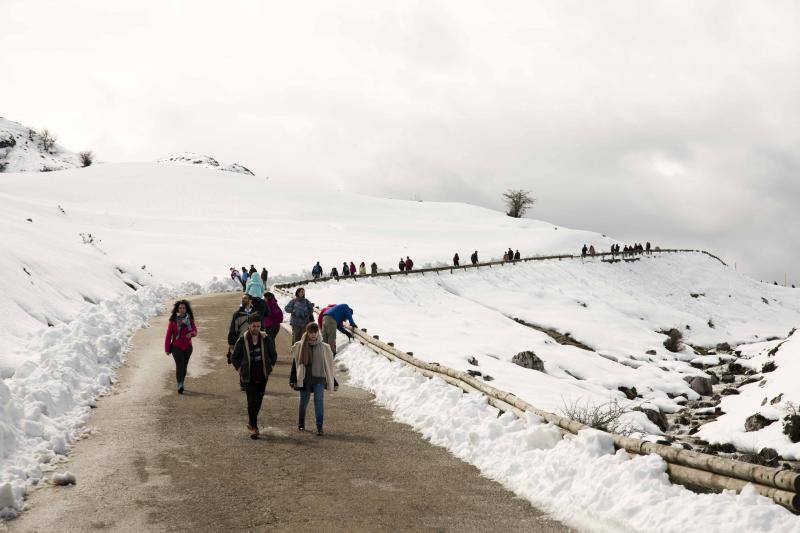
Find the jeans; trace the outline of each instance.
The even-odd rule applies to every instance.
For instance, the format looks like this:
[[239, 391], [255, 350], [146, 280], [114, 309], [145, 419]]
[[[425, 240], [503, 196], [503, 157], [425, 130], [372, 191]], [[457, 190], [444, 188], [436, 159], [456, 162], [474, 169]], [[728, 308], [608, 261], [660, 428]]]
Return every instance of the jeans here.
[[189, 346], [188, 350], [182, 350], [173, 346], [171, 353], [175, 361], [176, 367], [176, 382], [181, 385], [185, 380], [189, 360], [193, 350], [193, 347]]
[[248, 418], [248, 422], [251, 427], [258, 427], [257, 422], [257, 418], [261, 408], [266, 386], [266, 382], [260, 383], [249, 383], [245, 384], [245, 389], [247, 398]]
[[314, 402], [316, 425], [318, 430], [323, 428], [324, 406], [324, 395], [325, 383], [316, 383], [318, 384], [308, 385], [300, 392], [299, 420], [298, 427], [305, 428], [305, 416], [311, 393], [313, 392], [314, 396]]

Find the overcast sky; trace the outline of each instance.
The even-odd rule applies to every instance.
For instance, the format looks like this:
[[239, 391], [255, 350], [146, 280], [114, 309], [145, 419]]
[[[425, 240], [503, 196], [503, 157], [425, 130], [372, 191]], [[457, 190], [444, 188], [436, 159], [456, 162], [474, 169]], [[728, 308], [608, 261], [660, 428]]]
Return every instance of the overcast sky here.
[[381, 196], [469, 202], [499, 209], [503, 189], [531, 189], [539, 201], [529, 216], [568, 226], [598, 231], [620, 238], [713, 250], [757, 279], [799, 281], [800, 181], [800, 2], [528, 1], [309, 2], [225, 1], [0, 0], [0, 115], [36, 128], [49, 127], [70, 150], [92, 149], [104, 161], [150, 160], [185, 150], [209, 154], [224, 162], [240, 162], [258, 174], [310, 184], [321, 181]]

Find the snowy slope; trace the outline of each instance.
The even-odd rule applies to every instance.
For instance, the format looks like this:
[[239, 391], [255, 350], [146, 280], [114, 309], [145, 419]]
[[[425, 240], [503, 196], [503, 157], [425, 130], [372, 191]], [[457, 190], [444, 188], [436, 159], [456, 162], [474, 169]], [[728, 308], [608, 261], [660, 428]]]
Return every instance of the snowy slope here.
[[[637, 262], [609, 264], [596, 259], [537, 262], [437, 275], [394, 277], [320, 284], [308, 287], [307, 296], [320, 305], [345, 302], [355, 309], [359, 325], [423, 359], [464, 371], [477, 370], [494, 378], [492, 385], [520, 396], [540, 408], [556, 412], [571, 401], [602, 403], [614, 398], [626, 401], [618, 387], [635, 387], [641, 398], [633, 403], [650, 402], [666, 413], [680, 411], [683, 400], [699, 398], [683, 378], [704, 373], [689, 364], [697, 357], [689, 345], [676, 354], [662, 346], [666, 336], [659, 331], [681, 328], [687, 344], [712, 347], [721, 342], [744, 343], [772, 336], [784, 336], [800, 322], [800, 291], [754, 282], [702, 253], [648, 256]], [[558, 344], [549, 335], [516, 322], [513, 318], [570, 335], [592, 350]], [[525, 369], [511, 362], [513, 355], [526, 350], [534, 351], [544, 362], [546, 373]], [[642, 430], [656, 435], [661, 432], [639, 412], [632, 417]], [[471, 356], [478, 359], [478, 367], [467, 362]]]
[[[531, 220], [514, 220], [496, 212], [470, 205], [386, 200], [333, 191], [308, 194], [293, 184], [191, 166], [139, 163], [135, 164], [107, 164], [53, 174], [6, 174], [0, 184], [0, 246], [7, 251], [0, 258], [0, 367], [7, 373], [26, 358], [23, 348], [26, 337], [48, 323], [55, 324], [72, 319], [86, 301], [95, 301], [131, 292], [126, 282], [136, 286], [155, 282], [205, 282], [216, 276], [227, 277], [230, 266], [266, 266], [273, 276], [307, 273], [317, 259], [327, 268], [346, 260], [377, 262], [383, 268], [391, 268], [401, 255], [411, 254], [418, 264], [449, 259], [456, 250], [465, 257], [478, 248], [485, 258], [502, 255], [503, 246], [513, 245], [525, 254], [578, 250], [585, 240], [607, 247], [612, 241], [591, 233], [570, 230]], [[94, 242], [86, 245], [80, 234], [91, 234]]]
[[43, 148], [41, 136], [36, 132], [21, 124], [0, 117], [0, 173], [53, 171], [81, 167], [79, 155], [56, 144], [48, 151]]
[[[740, 394], [724, 397], [720, 406], [725, 414], [700, 429], [699, 436], [711, 442], [732, 443], [739, 449], [758, 453], [763, 447], [774, 448], [783, 458], [800, 460], [800, 443], [792, 443], [783, 432], [782, 418], [787, 414], [789, 405], [800, 406], [800, 334], [795, 332], [784, 342], [761, 343], [754, 356], [747, 361], [739, 360], [755, 369], [761, 369], [764, 363], [772, 360], [777, 368], [773, 371], [763, 373], [757, 381], [739, 388]], [[745, 419], [757, 413], [774, 422], [759, 431], [745, 432]]]

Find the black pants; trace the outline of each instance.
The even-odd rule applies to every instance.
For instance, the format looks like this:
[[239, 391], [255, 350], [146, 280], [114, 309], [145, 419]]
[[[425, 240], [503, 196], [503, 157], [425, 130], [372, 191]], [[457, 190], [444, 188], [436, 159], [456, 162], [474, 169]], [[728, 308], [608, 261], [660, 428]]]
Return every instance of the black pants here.
[[248, 422], [251, 427], [257, 427], [257, 418], [261, 408], [264, 394], [265, 394], [266, 382], [260, 383], [247, 383], [245, 386], [248, 408]]
[[280, 329], [280, 325], [276, 325], [265, 328], [265, 330], [266, 334], [273, 339], [273, 342], [275, 340]]
[[186, 375], [188, 363], [194, 347], [189, 346], [188, 350], [184, 350], [174, 347], [172, 349], [172, 355], [175, 361], [176, 369], [176, 383], [184, 383]]

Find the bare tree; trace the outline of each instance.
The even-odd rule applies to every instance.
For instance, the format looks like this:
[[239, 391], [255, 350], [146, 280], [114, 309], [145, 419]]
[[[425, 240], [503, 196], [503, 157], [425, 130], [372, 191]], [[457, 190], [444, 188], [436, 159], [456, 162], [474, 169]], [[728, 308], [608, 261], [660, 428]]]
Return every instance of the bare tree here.
[[530, 191], [509, 189], [502, 195], [505, 203], [508, 217], [521, 218], [530, 207], [535, 203], [536, 199], [532, 197]]
[[80, 158], [82, 167], [86, 167], [90, 166], [93, 162], [94, 155], [92, 151], [84, 151], [79, 153]]
[[42, 144], [44, 150], [49, 153], [54, 146], [57, 139], [55, 135], [49, 131], [49, 129], [45, 128], [39, 132]]

